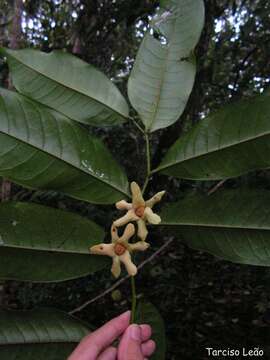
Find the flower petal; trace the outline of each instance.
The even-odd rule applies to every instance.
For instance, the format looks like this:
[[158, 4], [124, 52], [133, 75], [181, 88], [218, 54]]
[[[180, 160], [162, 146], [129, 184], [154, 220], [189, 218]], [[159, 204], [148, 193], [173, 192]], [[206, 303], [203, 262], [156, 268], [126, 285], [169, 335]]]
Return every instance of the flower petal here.
[[112, 223], [111, 230], [111, 235], [112, 243], [116, 243], [119, 238], [117, 229], [115, 225], [113, 224]]
[[113, 257], [115, 256], [114, 247], [114, 245], [112, 244], [98, 244], [100, 245], [95, 245], [90, 248], [90, 253], [96, 255], [104, 255], [108, 256]]
[[137, 233], [139, 238], [143, 241], [146, 239], [148, 232], [148, 231], [146, 227], [145, 221], [143, 219], [139, 219], [138, 223], [137, 221], [138, 227], [138, 233]]
[[129, 247], [131, 250], [132, 251], [143, 251], [147, 250], [150, 246], [150, 244], [144, 241], [139, 241], [133, 244], [130, 244]]
[[114, 256], [113, 259], [112, 268], [111, 266], [111, 271], [115, 278], [118, 278], [120, 276], [121, 272], [121, 266], [119, 256]]
[[113, 225], [117, 227], [123, 226], [132, 221], [135, 221], [139, 219], [139, 217], [137, 217], [133, 209], [131, 210], [130, 210], [122, 217], [115, 221], [114, 221]]
[[121, 238], [120, 237], [120, 242], [128, 242], [129, 239], [134, 235], [135, 231], [135, 226], [133, 224], [129, 223], [125, 228], [124, 232]]
[[166, 191], [162, 191], [160, 192], [159, 192], [153, 196], [153, 197], [146, 201], [146, 207], [150, 207], [151, 208], [158, 202], [160, 202]]
[[145, 202], [142, 195], [141, 190], [139, 186], [136, 182], [132, 182], [131, 184], [132, 200], [132, 204], [135, 209], [138, 207], [145, 206]]
[[123, 255], [119, 256], [121, 262], [124, 264], [129, 275], [134, 276], [137, 274], [137, 268], [133, 262], [132, 262], [130, 253], [127, 250]]
[[122, 210], [130, 210], [132, 208], [132, 204], [127, 202], [128, 201], [122, 200], [118, 202], [115, 205], [117, 209]]
[[151, 208], [147, 207], [144, 212], [144, 218], [151, 224], [158, 224], [162, 221], [161, 220], [160, 216], [154, 213]]

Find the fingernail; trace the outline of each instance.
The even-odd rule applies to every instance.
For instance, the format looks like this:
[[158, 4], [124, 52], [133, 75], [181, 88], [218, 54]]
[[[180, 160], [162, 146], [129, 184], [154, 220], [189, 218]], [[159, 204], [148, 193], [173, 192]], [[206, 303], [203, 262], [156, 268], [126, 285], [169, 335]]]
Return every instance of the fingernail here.
[[130, 311], [126, 311], [126, 312], [120, 315], [120, 318], [124, 318], [122, 319], [128, 318], [129, 320], [131, 312]]
[[142, 340], [141, 339], [141, 331], [139, 326], [137, 325], [131, 325], [129, 330], [130, 336], [133, 340], [138, 341]]

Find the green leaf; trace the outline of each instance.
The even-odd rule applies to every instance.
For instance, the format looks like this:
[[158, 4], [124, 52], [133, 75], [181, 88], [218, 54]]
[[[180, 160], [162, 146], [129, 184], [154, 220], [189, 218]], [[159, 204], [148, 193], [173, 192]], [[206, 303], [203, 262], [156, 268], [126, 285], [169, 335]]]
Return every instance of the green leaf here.
[[89, 328], [78, 320], [59, 311], [48, 310], [20, 311], [2, 311], [0, 313], [0, 356], [1, 360], [66, 360], [81, 339], [90, 332]]
[[270, 191], [237, 191], [227, 190], [208, 196], [192, 196], [173, 204], [164, 209], [161, 215], [162, 219], [162, 225], [170, 226], [184, 240], [186, 244], [192, 248], [209, 252], [223, 259], [238, 263], [257, 265], [270, 266]]
[[128, 94], [131, 103], [140, 116], [147, 130], [151, 132], [168, 126], [176, 122], [184, 110], [193, 86], [196, 70], [196, 66], [194, 60], [193, 50], [199, 39], [204, 22], [204, 6], [202, 0], [175, 0], [170, 2], [168, 8], [159, 10], [152, 21], [152, 28], [148, 30], [143, 40], [136, 58], [136, 60], [128, 82]]
[[256, 169], [264, 169], [270, 166], [269, 148], [270, 132], [270, 94], [263, 94], [250, 99], [240, 101], [229, 105], [203, 119], [187, 133], [176, 141], [176, 143], [171, 147], [158, 168], [154, 172], [160, 171], [165, 174], [175, 176], [180, 178], [196, 180], [216, 180], [239, 176]]
[[0, 279], [14, 279], [24, 281], [47, 282], [68, 280], [88, 275], [105, 267], [108, 263], [106, 258], [90, 255], [89, 248], [93, 245], [103, 242], [104, 236], [104, 231], [97, 225], [93, 222], [78, 215], [34, 204], [10, 202], [0, 204]]
[[149, 324], [152, 328], [153, 333], [151, 338], [155, 341], [157, 347], [155, 353], [151, 356], [151, 360], [165, 360], [166, 350], [166, 339], [164, 322], [159, 312], [156, 307], [152, 304], [143, 300], [138, 304], [135, 315], [135, 322], [138, 324]]
[[64, 116], [19, 94], [0, 88], [0, 175], [29, 188], [59, 191], [78, 199], [100, 204], [110, 204], [126, 196], [128, 192], [128, 181], [124, 173], [100, 140], [90, 135], [88, 131]]
[[7, 58], [12, 77], [13, 84], [19, 92], [29, 97], [58, 111], [76, 121], [86, 124], [94, 125], [98, 126], [119, 124], [126, 120], [129, 113], [129, 109], [126, 101], [117, 88], [105, 75], [87, 63], [72, 55], [61, 51], [54, 51], [48, 54], [34, 49], [12, 50], [2, 48], [1, 53]]

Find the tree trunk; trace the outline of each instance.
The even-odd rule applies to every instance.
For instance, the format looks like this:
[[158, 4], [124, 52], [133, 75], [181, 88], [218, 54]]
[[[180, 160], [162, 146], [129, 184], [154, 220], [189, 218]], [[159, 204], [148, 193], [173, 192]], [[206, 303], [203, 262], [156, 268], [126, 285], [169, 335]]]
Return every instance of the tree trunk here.
[[9, 45], [11, 49], [17, 49], [21, 46], [20, 45], [22, 38], [22, 25], [21, 27], [22, 20], [23, 4], [23, 0], [15, 0], [14, 3], [14, 16], [12, 21]]

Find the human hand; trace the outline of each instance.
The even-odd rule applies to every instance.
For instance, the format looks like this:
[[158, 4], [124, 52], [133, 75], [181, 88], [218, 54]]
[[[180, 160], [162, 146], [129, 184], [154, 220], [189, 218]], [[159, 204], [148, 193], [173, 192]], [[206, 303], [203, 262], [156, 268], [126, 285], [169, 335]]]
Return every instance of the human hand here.
[[[148, 357], [152, 355], [155, 350], [155, 342], [150, 339], [152, 332], [150, 325], [137, 325], [135, 324], [129, 325], [131, 312], [129, 311], [113, 319], [97, 330], [84, 338], [67, 360], [147, 360]], [[121, 337], [118, 349], [112, 346], [112, 343]]]

